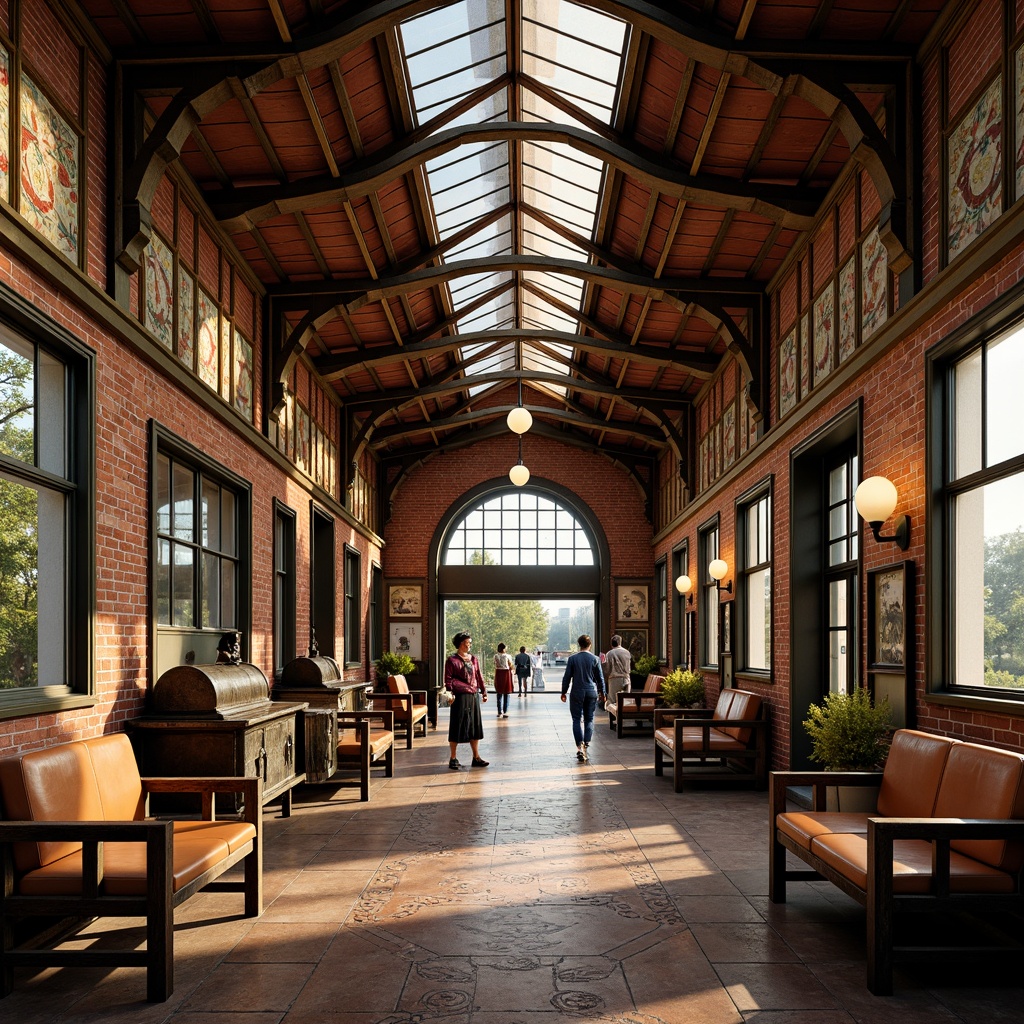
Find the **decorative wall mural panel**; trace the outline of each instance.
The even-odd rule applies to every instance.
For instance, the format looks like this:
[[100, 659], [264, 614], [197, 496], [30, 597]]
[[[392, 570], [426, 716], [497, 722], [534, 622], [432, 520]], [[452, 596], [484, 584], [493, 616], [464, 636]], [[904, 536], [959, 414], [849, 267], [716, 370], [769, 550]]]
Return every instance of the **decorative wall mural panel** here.
[[220, 361], [219, 352], [220, 335], [219, 312], [215, 302], [200, 288], [198, 295], [198, 372], [201, 380], [214, 390], [218, 390]]
[[736, 461], [736, 403], [730, 403], [726, 408], [723, 414], [723, 470], [728, 469]]
[[174, 254], [166, 243], [154, 232], [143, 253], [144, 281], [144, 325], [156, 338], [161, 345], [169, 350], [173, 350], [174, 338]]
[[230, 402], [231, 397], [231, 385], [232, 377], [231, 354], [232, 350], [231, 343], [232, 326], [228, 318], [224, 317], [221, 320], [221, 335], [219, 384], [221, 397]]
[[838, 355], [841, 364], [855, 351], [857, 330], [856, 299], [856, 259], [852, 256], [840, 272], [839, 279], [839, 342]]
[[195, 370], [195, 310], [196, 288], [193, 276], [179, 267], [178, 296], [178, 357], [191, 370]]
[[78, 135], [27, 75], [21, 74], [21, 171], [20, 212], [36, 230], [72, 262], [77, 263], [79, 256], [79, 156], [80, 141]]
[[1014, 60], [1015, 80], [1015, 141], [1016, 145], [1015, 166], [1015, 198], [1019, 199], [1024, 193], [1024, 45], [1016, 51]]
[[778, 374], [779, 402], [779, 411], [780, 417], [785, 415], [794, 408], [797, 403], [797, 368], [796, 335], [795, 330], [789, 333], [779, 345], [779, 370]]
[[835, 334], [835, 293], [831, 282], [814, 303], [813, 359], [813, 381], [816, 386], [826, 378], [833, 368], [833, 354]]
[[810, 389], [810, 346], [811, 342], [809, 330], [809, 317], [806, 313], [800, 320], [800, 398], [806, 397]]
[[250, 423], [253, 418], [253, 359], [252, 346], [239, 332], [235, 331], [235, 345], [234, 350], [235, 364], [234, 373], [235, 407]]
[[0, 45], [0, 199], [10, 202], [9, 179], [10, 151], [10, 58], [6, 49]]
[[997, 76], [949, 137], [947, 153], [947, 182], [948, 256], [953, 258], [985, 230], [1001, 213], [1002, 199], [1002, 76]]
[[311, 444], [310, 429], [310, 418], [308, 412], [300, 405], [296, 405], [295, 432], [295, 462], [299, 469], [308, 474], [310, 473], [310, 448]]
[[868, 235], [862, 244], [862, 342], [867, 340], [887, 320], [888, 310], [888, 278], [887, 253], [881, 241], [876, 227]]

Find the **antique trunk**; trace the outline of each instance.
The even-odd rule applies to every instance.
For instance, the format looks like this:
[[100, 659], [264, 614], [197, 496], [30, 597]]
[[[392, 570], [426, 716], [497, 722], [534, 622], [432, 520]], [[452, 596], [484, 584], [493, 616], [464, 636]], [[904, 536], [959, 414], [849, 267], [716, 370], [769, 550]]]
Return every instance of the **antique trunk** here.
[[308, 782], [326, 782], [335, 772], [338, 737], [337, 711], [362, 710], [365, 706], [364, 692], [367, 684], [347, 684], [343, 682], [338, 664], [333, 658], [321, 656], [297, 657], [282, 669], [280, 680], [273, 685], [272, 696], [275, 701], [301, 701], [308, 704], [302, 733], [303, 745], [302, 763]]
[[256, 665], [227, 663], [197, 666], [186, 665], [168, 669], [157, 681], [149, 697], [146, 715], [129, 723], [142, 774], [154, 776], [257, 776], [263, 779], [263, 803], [281, 798], [284, 817], [291, 815], [291, 789], [305, 778], [299, 750], [305, 703], [271, 701], [267, 679]]

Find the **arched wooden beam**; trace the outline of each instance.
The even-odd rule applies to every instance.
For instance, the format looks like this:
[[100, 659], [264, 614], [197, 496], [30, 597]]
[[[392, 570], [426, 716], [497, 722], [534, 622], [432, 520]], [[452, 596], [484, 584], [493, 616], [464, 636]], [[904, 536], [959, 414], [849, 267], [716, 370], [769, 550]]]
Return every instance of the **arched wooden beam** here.
[[719, 175], [690, 175], [673, 162], [663, 160], [573, 126], [535, 122], [488, 122], [448, 128], [409, 144], [404, 143], [349, 165], [341, 175], [310, 177], [283, 185], [243, 187], [203, 195], [222, 228], [229, 232], [248, 231], [266, 220], [326, 205], [348, 202], [371, 194], [427, 162], [464, 145], [504, 141], [564, 145], [605, 162], [663, 194], [687, 201], [727, 207], [755, 214], [789, 229], [809, 230], [826, 192], [804, 187], [748, 183]]

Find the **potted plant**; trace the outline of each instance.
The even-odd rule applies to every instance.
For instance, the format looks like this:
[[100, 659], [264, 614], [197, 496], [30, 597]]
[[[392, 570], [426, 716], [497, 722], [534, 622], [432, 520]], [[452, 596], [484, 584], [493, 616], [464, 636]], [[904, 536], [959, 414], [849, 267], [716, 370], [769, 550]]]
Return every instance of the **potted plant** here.
[[659, 666], [657, 655], [647, 654], [637, 658], [630, 672], [631, 688], [634, 692], [643, 690], [648, 675], [656, 672]]
[[375, 663], [378, 686], [382, 686], [386, 689], [388, 676], [397, 675], [411, 676], [416, 670], [416, 664], [408, 654], [385, 651]]
[[682, 708], [703, 708], [705, 696], [704, 681], [701, 673], [685, 668], [680, 667], [668, 674], [663, 681], [661, 688], [661, 694], [666, 704], [671, 707]]
[[[827, 771], [873, 771], [881, 768], [887, 753], [887, 739], [890, 733], [891, 709], [887, 699], [875, 705], [868, 689], [858, 687], [848, 693], [828, 693], [821, 705], [811, 704], [808, 710], [808, 718], [802, 723], [812, 741], [811, 760], [817, 762]], [[864, 806], [849, 806], [856, 801], [861, 804], [874, 798], [877, 792], [859, 787], [833, 787], [829, 791], [830, 810], [863, 810]]]

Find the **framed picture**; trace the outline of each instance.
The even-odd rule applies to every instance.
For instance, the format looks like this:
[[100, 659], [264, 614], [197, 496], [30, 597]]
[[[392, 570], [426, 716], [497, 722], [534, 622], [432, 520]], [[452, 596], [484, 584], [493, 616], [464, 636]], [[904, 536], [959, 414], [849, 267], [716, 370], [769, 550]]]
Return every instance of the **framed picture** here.
[[869, 572], [868, 599], [868, 664], [870, 669], [877, 671], [890, 671], [911, 675], [913, 658], [912, 645], [912, 614], [914, 597], [913, 562], [908, 560]]
[[648, 631], [644, 629], [620, 629], [621, 645], [631, 654], [634, 666], [637, 660], [648, 653]]
[[648, 601], [649, 585], [646, 581], [618, 582], [616, 592], [616, 621], [625, 623], [638, 622], [646, 623], [649, 619]]
[[421, 583], [409, 581], [398, 581], [389, 583], [388, 592], [388, 610], [390, 618], [403, 618], [418, 619], [422, 617], [422, 592], [423, 588]]
[[389, 629], [390, 653], [405, 654], [414, 660], [420, 660], [422, 656], [422, 625], [418, 622], [400, 623], [390, 623]]

